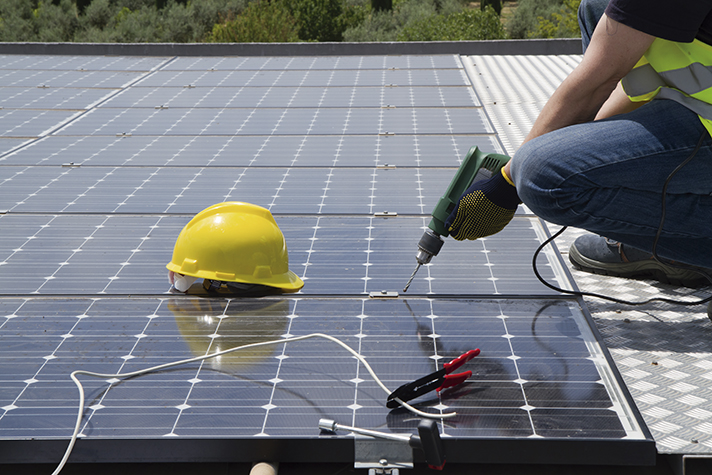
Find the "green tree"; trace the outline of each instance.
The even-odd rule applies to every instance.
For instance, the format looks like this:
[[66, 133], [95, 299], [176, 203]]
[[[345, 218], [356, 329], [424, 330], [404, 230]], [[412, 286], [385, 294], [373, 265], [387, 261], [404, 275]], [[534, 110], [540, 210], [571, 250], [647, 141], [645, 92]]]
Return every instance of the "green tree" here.
[[90, 4], [86, 6], [83, 17], [80, 20], [82, 28], [90, 28], [103, 29], [107, 27], [113, 19], [118, 10], [110, 5], [109, 0], [93, 0]]
[[237, 17], [215, 25], [209, 38], [210, 42], [293, 42], [299, 40], [297, 23], [293, 16], [278, 1], [270, 2], [260, 0], [252, 3]]
[[512, 16], [507, 22], [506, 27], [510, 37], [517, 39], [523, 39], [532, 37], [531, 33], [537, 30], [539, 21], [539, 17], [547, 18], [553, 13], [559, 10], [562, 4], [562, 0], [519, 0], [518, 5]]
[[399, 32], [409, 25], [420, 21], [424, 21], [438, 14], [446, 15], [463, 11], [462, 5], [459, 0], [395, 0], [392, 12], [384, 11], [372, 11], [361, 23], [344, 30], [344, 41], [397, 41]]
[[393, 0], [371, 0], [371, 9], [374, 11], [391, 11], [393, 7]]
[[31, 3], [26, 0], [2, 0], [0, 3], [0, 41], [7, 42], [19, 42], [34, 41], [36, 34], [33, 25], [34, 20]]
[[382, 11], [371, 12], [364, 21], [352, 26], [344, 31], [344, 41], [351, 42], [371, 42], [396, 41], [397, 32], [398, 28], [394, 21], [392, 12]]
[[298, 35], [301, 40], [308, 41], [342, 41], [343, 29], [340, 19], [343, 12], [342, 4], [341, 0], [282, 0], [284, 6], [294, 18], [298, 26]]
[[529, 38], [567, 38], [580, 37], [580, 30], [577, 13], [581, 0], [563, 0], [563, 5], [557, 10], [550, 13], [547, 17], [539, 16], [537, 26], [535, 30], [529, 34]]
[[411, 23], [400, 31], [397, 37], [398, 41], [450, 41], [506, 39], [506, 33], [498, 15], [491, 6], [482, 11], [470, 10], [448, 15], [435, 15], [426, 19]]
[[141, 43], [158, 42], [163, 32], [163, 24], [158, 10], [152, 7], [143, 7], [135, 11], [130, 10], [128, 7], [124, 7], [114, 16], [115, 26], [113, 32], [116, 41], [123, 43], [132, 42]]
[[203, 41], [211, 33], [213, 25], [230, 16], [234, 16], [246, 8], [249, 0], [167, 0], [163, 10], [156, 9], [156, 0], [94, 0], [90, 2], [82, 2], [78, 0], [0, 0], [0, 42], [72, 42], [196, 42]]
[[481, 0], [480, 2], [480, 6], [481, 10], [484, 10], [489, 6], [494, 9], [494, 11], [498, 14], [496, 15], [501, 15], [502, 9], [502, 1], [500, 0]]
[[49, 0], [40, 0], [32, 13], [33, 18], [32, 23], [35, 34], [34, 41], [45, 42], [63, 42], [72, 41], [74, 32], [78, 26], [78, 23], [75, 6], [72, 0], [62, 0], [55, 5]]
[[92, 3], [92, 0], [75, 0], [75, 4], [78, 12], [79, 14], [83, 14], [88, 6]]
[[74, 41], [91, 42], [203, 42], [211, 33], [213, 26], [225, 18], [235, 15], [243, 10], [247, 4], [247, 0], [204, 0], [189, 2], [168, 0], [162, 11], [155, 7], [155, 0], [94, 0], [79, 17], [79, 26], [74, 37]]

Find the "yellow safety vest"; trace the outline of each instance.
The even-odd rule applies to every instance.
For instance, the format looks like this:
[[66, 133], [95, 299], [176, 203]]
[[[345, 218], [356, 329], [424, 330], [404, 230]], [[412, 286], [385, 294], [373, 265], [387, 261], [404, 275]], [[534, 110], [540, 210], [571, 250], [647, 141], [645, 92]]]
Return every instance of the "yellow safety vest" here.
[[670, 99], [680, 103], [697, 114], [705, 127], [712, 135], [712, 47], [698, 40], [688, 43], [680, 43], [657, 38], [653, 42], [642, 58], [635, 67], [622, 81], [623, 88], [630, 99], [634, 102], [647, 101], [654, 98]]

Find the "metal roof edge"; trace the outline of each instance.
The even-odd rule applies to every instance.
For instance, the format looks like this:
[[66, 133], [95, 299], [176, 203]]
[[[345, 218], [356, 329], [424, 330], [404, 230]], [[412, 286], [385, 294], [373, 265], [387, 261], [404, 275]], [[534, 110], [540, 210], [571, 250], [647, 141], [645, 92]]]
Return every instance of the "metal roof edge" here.
[[310, 56], [351, 55], [455, 54], [468, 55], [543, 55], [582, 54], [581, 40], [577, 38], [556, 39], [502, 40], [472, 41], [404, 42], [362, 42], [356, 43], [334, 42], [284, 43], [37, 43], [31, 42], [20, 43], [0, 42], [0, 54], [94, 55], [151, 56]]

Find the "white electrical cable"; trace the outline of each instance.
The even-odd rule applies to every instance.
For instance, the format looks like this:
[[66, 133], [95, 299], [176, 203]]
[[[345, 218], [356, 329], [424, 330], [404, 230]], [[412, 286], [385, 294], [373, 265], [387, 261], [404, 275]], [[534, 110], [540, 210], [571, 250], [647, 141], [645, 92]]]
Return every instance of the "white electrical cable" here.
[[[104, 374], [81, 370], [74, 371], [69, 375], [79, 390], [79, 407], [74, 430], [69, 444], [61, 461], [52, 475], [58, 475], [64, 467], [72, 451], [78, 437], [83, 416], [85, 397], [83, 385], [76, 376], [81, 375], [106, 379], [115, 378], [128, 378], [146, 374], [189, 363], [196, 362], [220, 356], [243, 349], [304, 340], [317, 337], [326, 339], [338, 344], [348, 351], [363, 364], [374, 380], [389, 396], [392, 391], [386, 387], [363, 357], [350, 347], [338, 339], [329, 335], [318, 333], [313, 333], [307, 335], [263, 342], [254, 343], [231, 348], [207, 355], [182, 360], [164, 364], [128, 373], [118, 374]], [[406, 403], [398, 398], [393, 399], [408, 410], [421, 417], [437, 419], [444, 419], [456, 416], [456, 412], [440, 414], [434, 414], [421, 411]]]

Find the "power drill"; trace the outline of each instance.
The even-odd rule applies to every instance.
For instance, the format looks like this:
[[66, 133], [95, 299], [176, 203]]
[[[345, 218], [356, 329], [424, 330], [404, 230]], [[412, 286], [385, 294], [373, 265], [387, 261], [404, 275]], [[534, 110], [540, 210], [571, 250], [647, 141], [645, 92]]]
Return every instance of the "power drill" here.
[[402, 292], [407, 291], [417, 272], [421, 266], [430, 262], [433, 256], [438, 254], [444, 242], [442, 238], [449, 236], [449, 232], [445, 225], [446, 220], [457, 205], [461, 196], [474, 182], [488, 179], [496, 173], [509, 161], [510, 157], [505, 155], [491, 153], [485, 154], [476, 146], [472, 146], [468, 152], [445, 193], [439, 200], [432, 213], [432, 219], [422, 236], [418, 244], [418, 251], [416, 255], [417, 265]]

